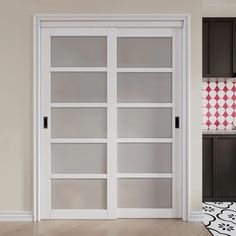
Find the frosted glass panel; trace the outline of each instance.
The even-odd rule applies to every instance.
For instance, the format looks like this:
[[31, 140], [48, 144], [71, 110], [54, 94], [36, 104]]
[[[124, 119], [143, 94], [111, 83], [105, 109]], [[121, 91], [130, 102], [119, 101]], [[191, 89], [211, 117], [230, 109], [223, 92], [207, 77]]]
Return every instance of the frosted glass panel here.
[[172, 101], [172, 73], [118, 73], [118, 102], [156, 102], [160, 103], [164, 102], [169, 103]]
[[106, 144], [51, 144], [52, 166], [52, 173], [106, 173]]
[[118, 172], [121, 173], [172, 173], [172, 145], [164, 143], [165, 144], [149, 144], [143, 143], [137, 144], [131, 143], [133, 144], [118, 144]]
[[107, 204], [106, 201], [106, 180], [52, 180], [52, 193], [51, 199], [52, 209], [105, 209]]
[[172, 113], [171, 108], [118, 108], [118, 137], [121, 138], [171, 138], [172, 134]]
[[167, 178], [165, 179], [118, 179], [118, 208], [172, 208], [172, 180]]
[[55, 67], [105, 67], [107, 63], [107, 41], [106, 37], [102, 36], [52, 36], [51, 39], [51, 65]]
[[119, 37], [117, 42], [118, 44], [118, 67], [172, 67], [172, 39], [169, 37]]
[[100, 72], [54, 72], [51, 76], [51, 94], [52, 102], [106, 102], [106, 88], [107, 90], [106, 81], [106, 73]]
[[102, 108], [52, 108], [51, 117], [52, 122], [51, 127], [52, 137], [55, 138], [106, 138], [106, 121], [107, 117], [106, 113], [106, 109]]

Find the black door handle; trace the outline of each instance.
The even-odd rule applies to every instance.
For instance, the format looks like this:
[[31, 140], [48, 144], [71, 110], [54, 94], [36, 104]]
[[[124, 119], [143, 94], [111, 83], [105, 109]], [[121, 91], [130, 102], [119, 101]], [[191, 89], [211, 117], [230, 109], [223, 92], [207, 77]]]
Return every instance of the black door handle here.
[[180, 125], [180, 118], [179, 117], [175, 117], [175, 128], [178, 129]]
[[48, 128], [48, 117], [43, 117], [43, 128], [46, 129]]

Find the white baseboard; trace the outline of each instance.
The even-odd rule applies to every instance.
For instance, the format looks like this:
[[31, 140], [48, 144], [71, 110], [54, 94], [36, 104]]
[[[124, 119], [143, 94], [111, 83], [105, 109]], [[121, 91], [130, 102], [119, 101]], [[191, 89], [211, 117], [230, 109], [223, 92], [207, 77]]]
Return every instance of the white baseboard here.
[[[0, 222], [3, 221], [33, 221], [33, 212], [28, 211], [12, 212], [7, 211], [3, 212], [0, 212]], [[203, 215], [202, 211], [192, 211], [194, 212], [190, 212], [189, 219], [190, 222], [194, 222], [195, 221], [201, 222], [203, 219]]]
[[27, 211], [19, 211], [15, 212], [11, 211], [3, 211], [5, 212], [0, 212], [0, 221], [33, 221], [33, 212]]
[[195, 222], [193, 221], [197, 222], [195, 221], [200, 222], [203, 220], [203, 215], [202, 211], [192, 211], [191, 213], [190, 211], [189, 220], [191, 222]]

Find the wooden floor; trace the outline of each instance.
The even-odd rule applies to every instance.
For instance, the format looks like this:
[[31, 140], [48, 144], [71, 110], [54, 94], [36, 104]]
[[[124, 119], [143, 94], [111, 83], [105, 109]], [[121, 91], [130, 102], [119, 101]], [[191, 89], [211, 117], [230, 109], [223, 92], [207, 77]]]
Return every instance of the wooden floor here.
[[121, 219], [117, 220], [67, 220], [58, 220], [42, 221], [37, 223], [27, 222], [0, 222], [0, 236], [33, 236], [37, 235], [46, 236], [160, 236], [197, 236], [195, 235], [204, 236], [209, 236], [211, 235], [203, 225], [202, 223], [187, 223], [183, 221], [175, 219]]

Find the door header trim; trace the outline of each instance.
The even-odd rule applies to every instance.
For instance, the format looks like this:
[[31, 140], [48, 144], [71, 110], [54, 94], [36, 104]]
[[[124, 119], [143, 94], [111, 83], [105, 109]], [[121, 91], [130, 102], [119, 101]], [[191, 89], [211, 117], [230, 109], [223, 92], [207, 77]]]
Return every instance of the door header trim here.
[[182, 28], [187, 15], [183, 15], [181, 14], [177, 15], [159, 14], [61, 14], [49, 15], [39, 14], [34, 16], [40, 23], [40, 27], [79, 27], [77, 26], [84, 27], [180, 27]]

